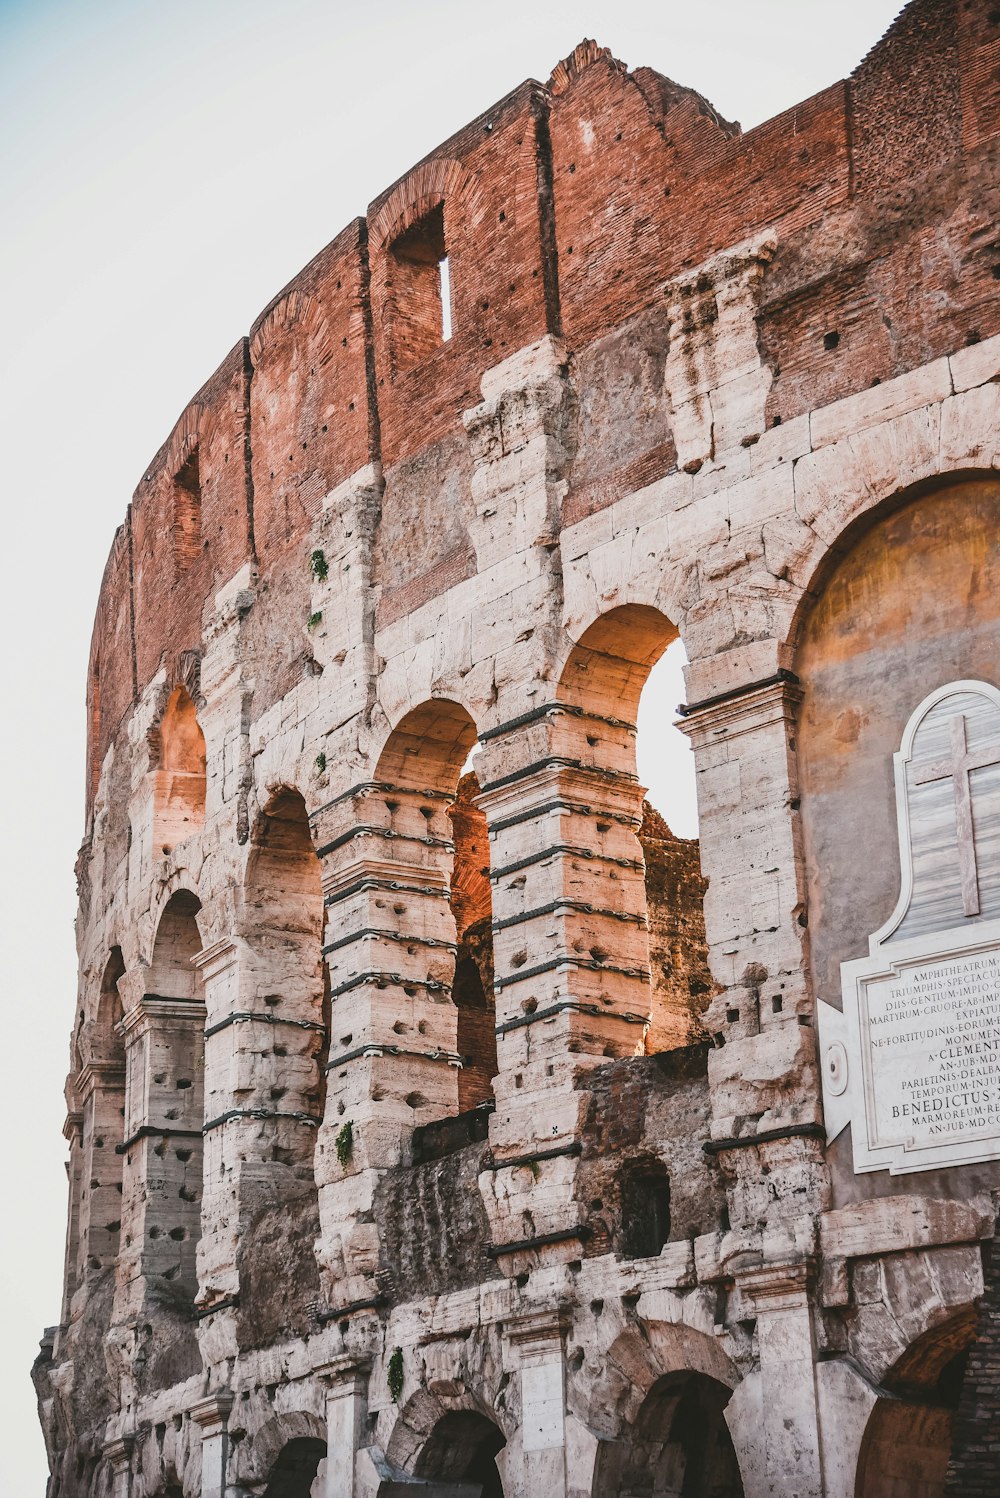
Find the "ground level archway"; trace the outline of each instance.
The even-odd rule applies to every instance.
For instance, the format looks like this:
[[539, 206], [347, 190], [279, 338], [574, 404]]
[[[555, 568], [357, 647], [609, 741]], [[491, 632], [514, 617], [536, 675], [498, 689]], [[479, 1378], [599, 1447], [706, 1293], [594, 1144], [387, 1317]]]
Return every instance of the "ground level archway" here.
[[719, 1381], [701, 1373], [677, 1372], [664, 1375], [650, 1389], [633, 1424], [615, 1440], [601, 1443], [596, 1463], [593, 1498], [745, 1498], [737, 1459], [724, 1414], [732, 1391]]

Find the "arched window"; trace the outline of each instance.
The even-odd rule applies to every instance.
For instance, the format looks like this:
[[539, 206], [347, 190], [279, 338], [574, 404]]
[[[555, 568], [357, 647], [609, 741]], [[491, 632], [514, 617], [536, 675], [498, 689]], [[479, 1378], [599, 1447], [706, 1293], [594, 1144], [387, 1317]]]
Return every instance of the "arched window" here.
[[147, 991], [136, 1008], [126, 1016], [127, 1080], [123, 1234], [124, 1277], [128, 1279], [130, 1265], [149, 1282], [157, 1278], [173, 1285], [174, 1293], [193, 1301], [197, 1288], [196, 1253], [200, 1229], [204, 1079], [204, 1011], [199, 974], [192, 961], [203, 947], [196, 919], [201, 904], [190, 891], [177, 890], [162, 911], [147, 977]]
[[684, 735], [677, 730], [676, 704], [684, 699], [683, 667], [687, 659], [675, 627], [656, 609], [643, 605], [624, 605], [601, 616], [584, 633], [566, 661], [559, 698], [602, 718], [637, 726], [630, 747], [616, 767], [640, 776], [649, 787], [637, 836], [643, 854], [651, 989], [651, 1022], [646, 1038], [646, 1052], [662, 1052], [704, 1040], [700, 1019], [714, 991], [708, 965], [702, 901], [705, 889], [700, 866], [693, 757]]
[[253, 1013], [269, 1017], [270, 1024], [247, 1023], [236, 1028], [233, 1081], [235, 1106], [257, 1105], [286, 1116], [273, 1140], [274, 1158], [289, 1164], [307, 1165], [311, 1160], [316, 1130], [290, 1119], [291, 1114], [321, 1117], [325, 1075], [321, 1069], [326, 1057], [324, 1026], [323, 901], [320, 866], [312, 841], [305, 803], [298, 791], [285, 787], [272, 794], [255, 828], [247, 876], [243, 926], [253, 957]]
[[205, 742], [191, 697], [182, 686], [177, 686], [171, 693], [157, 732], [158, 746], [157, 766], [154, 770], [154, 852], [158, 857], [201, 830], [204, 821], [206, 786], [206, 753]]

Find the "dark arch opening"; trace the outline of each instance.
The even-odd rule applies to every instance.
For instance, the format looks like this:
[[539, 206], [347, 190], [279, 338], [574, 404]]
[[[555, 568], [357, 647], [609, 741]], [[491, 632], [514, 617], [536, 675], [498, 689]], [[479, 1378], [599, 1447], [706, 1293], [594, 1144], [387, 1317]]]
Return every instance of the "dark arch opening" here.
[[263, 1498], [310, 1498], [312, 1486], [315, 1480], [320, 1462], [325, 1459], [327, 1452], [325, 1442], [315, 1437], [301, 1437], [289, 1441], [281, 1451], [272, 1469]]
[[970, 1310], [919, 1337], [882, 1380], [888, 1395], [879, 1399], [871, 1412], [861, 1444], [855, 1490], [856, 1498], [942, 1498], [952, 1444], [954, 1420], [975, 1330], [975, 1318]]
[[732, 1390], [708, 1376], [691, 1372], [676, 1372], [660, 1378], [647, 1395], [634, 1424], [615, 1441], [603, 1443], [599, 1450], [593, 1492], [594, 1498], [617, 1498], [624, 1493], [630, 1498], [743, 1498], [743, 1484], [724, 1413]]
[[481, 1498], [503, 1498], [503, 1487], [495, 1459], [506, 1443], [503, 1434], [493, 1421], [476, 1411], [453, 1411], [443, 1416], [437, 1423], [416, 1464], [415, 1475], [420, 1478], [453, 1483], [464, 1482], [481, 1485]]

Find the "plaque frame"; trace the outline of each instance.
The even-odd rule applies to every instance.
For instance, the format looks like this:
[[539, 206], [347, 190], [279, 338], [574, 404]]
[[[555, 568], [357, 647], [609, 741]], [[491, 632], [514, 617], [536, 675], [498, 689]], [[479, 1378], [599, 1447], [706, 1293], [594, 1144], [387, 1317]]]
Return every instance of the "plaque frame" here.
[[828, 1144], [851, 1122], [854, 1172], [861, 1174], [885, 1169], [894, 1175], [1000, 1160], [1000, 1124], [960, 1137], [944, 1135], [920, 1142], [911, 1137], [880, 1138], [871, 1027], [868, 1021], [868, 991], [871, 985], [905, 975], [911, 969], [950, 964], [983, 953], [1000, 953], [1000, 919], [976, 919], [902, 939], [891, 939], [910, 908], [914, 887], [914, 864], [907, 786], [907, 767], [912, 759], [916, 733], [930, 711], [950, 697], [976, 694], [989, 700], [1000, 714], [1000, 689], [979, 679], [949, 682], [927, 695], [910, 716], [893, 760], [901, 877], [899, 896], [889, 918], [869, 937], [869, 955], [841, 963], [842, 1010], [820, 999], [817, 1006], [822, 1082]]

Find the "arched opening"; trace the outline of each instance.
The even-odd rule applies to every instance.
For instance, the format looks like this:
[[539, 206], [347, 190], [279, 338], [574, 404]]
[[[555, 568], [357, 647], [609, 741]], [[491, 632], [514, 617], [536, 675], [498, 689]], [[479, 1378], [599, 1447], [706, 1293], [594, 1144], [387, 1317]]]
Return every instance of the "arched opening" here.
[[263, 1498], [310, 1498], [320, 1463], [327, 1457], [326, 1443], [317, 1438], [305, 1436], [293, 1439], [284, 1446], [272, 1468]]
[[855, 1488], [856, 1498], [942, 1498], [951, 1450], [954, 1420], [975, 1328], [972, 1313], [960, 1315], [918, 1338], [882, 1380], [886, 1395], [878, 1400], [869, 1418], [862, 1441]]
[[124, 1136], [125, 1096], [125, 1051], [120, 1027], [124, 1012], [118, 986], [126, 970], [120, 947], [113, 946], [103, 973], [95, 1022], [87, 1037], [87, 1056], [79, 1079], [83, 1109], [82, 1139], [84, 1166], [81, 1195], [80, 1246], [81, 1270], [101, 1271], [113, 1263], [118, 1251], [122, 1209], [122, 1156], [116, 1151]]
[[193, 960], [203, 946], [196, 919], [201, 904], [192, 892], [178, 889], [169, 899], [161, 915], [147, 977], [147, 990], [137, 1008], [126, 1016], [127, 1062], [125, 1172], [126, 1213], [122, 1228], [133, 1257], [138, 1255], [142, 1274], [170, 1284], [174, 1302], [192, 1302], [197, 1288], [196, 1262], [202, 1188], [202, 1129], [204, 1121], [204, 1012], [199, 975]]
[[[344, 836], [344, 895], [333, 885], [327, 943], [334, 1018], [331, 1051], [372, 1065], [372, 1098], [404, 1105], [412, 1128], [487, 1102], [496, 1065], [492, 985], [492, 931], [485, 819], [473, 802], [479, 786], [473, 774], [461, 774], [476, 740], [476, 727], [466, 710], [452, 701], [435, 699], [410, 712], [390, 735], [356, 815], [364, 843], [350, 829]], [[330, 1066], [338, 1080], [348, 1080], [335, 1059]], [[358, 984], [357, 973], [371, 973], [371, 983]]]
[[451, 880], [451, 910], [455, 919], [457, 947], [452, 997], [457, 1013], [457, 1050], [464, 1060], [458, 1079], [458, 1108], [462, 1113], [492, 1100], [492, 1080], [497, 1072], [496, 1020], [493, 987], [494, 976], [491, 889], [489, 877], [489, 843], [486, 816], [474, 801], [481, 787], [474, 772], [469, 770], [460, 777], [455, 801], [449, 809], [455, 847]]
[[[879, 514], [851, 536], [825, 572], [802, 622], [794, 669], [802, 682], [803, 696], [796, 739], [809, 917], [810, 959], [815, 994], [840, 994], [842, 962], [868, 953], [868, 938], [890, 915], [901, 887], [892, 761], [911, 713], [929, 693], [953, 679], [997, 680], [997, 645], [1000, 629], [1000, 480], [968, 480], [947, 484]], [[833, 1149], [847, 1148], [846, 1132]]]
[[176, 686], [171, 693], [157, 732], [158, 752], [153, 773], [154, 833], [153, 845], [156, 855], [167, 853], [200, 830], [204, 822], [206, 787], [206, 747], [193, 702], [183, 686]]
[[[238, 1025], [234, 1042], [234, 1100], [239, 1107], [252, 1102], [281, 1114], [321, 1118], [325, 1079], [326, 1025], [322, 952], [323, 900], [320, 865], [313, 845], [305, 803], [299, 791], [284, 786], [271, 796], [255, 827], [247, 876], [244, 910], [244, 933], [253, 953], [253, 1012], [266, 1016], [266, 1023]], [[316, 1130], [302, 1122], [277, 1132], [272, 1147], [273, 1158], [293, 1166], [310, 1167]]]
[[559, 699], [622, 726], [620, 748], [613, 767], [641, 777], [649, 787], [637, 836], [644, 865], [645, 913], [648, 921], [651, 1018], [644, 1046], [649, 1055], [704, 1041], [701, 1019], [714, 991], [708, 965], [703, 906], [705, 883], [701, 875], [693, 757], [685, 736], [679, 730], [675, 707], [684, 697], [683, 667], [687, 659], [675, 626], [655, 608], [634, 604], [614, 608], [592, 623], [570, 653], [562, 679]]
[[[494, 1422], [476, 1411], [453, 1411], [441, 1417], [416, 1462], [415, 1476], [426, 1481], [444, 1484], [467, 1484], [481, 1498], [503, 1498], [503, 1488], [496, 1457], [506, 1444], [503, 1434]], [[462, 1487], [463, 1494], [470, 1489]]]
[[706, 1498], [743, 1498], [743, 1484], [724, 1412], [732, 1392], [726, 1386], [703, 1374], [679, 1371], [660, 1378], [648, 1393], [633, 1425], [615, 1441], [600, 1443], [592, 1498]]

